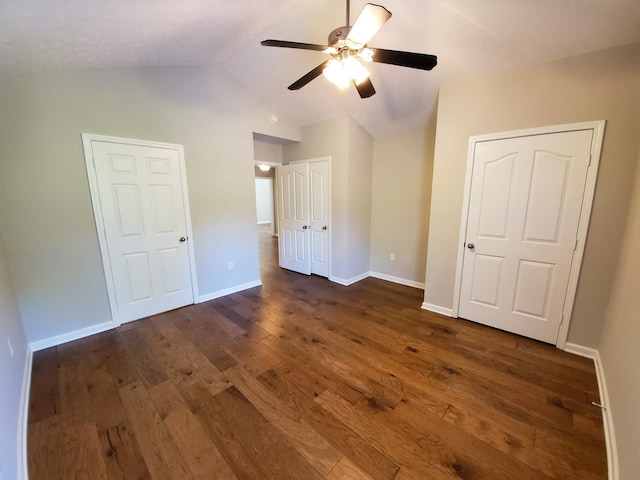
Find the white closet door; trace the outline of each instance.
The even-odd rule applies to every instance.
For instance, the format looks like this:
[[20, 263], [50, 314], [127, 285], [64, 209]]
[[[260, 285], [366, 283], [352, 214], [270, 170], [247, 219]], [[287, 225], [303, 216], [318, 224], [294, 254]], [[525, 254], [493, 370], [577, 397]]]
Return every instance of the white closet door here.
[[278, 166], [277, 171], [279, 217], [278, 221], [279, 237], [279, 262], [281, 267], [307, 275], [311, 273], [310, 247], [309, 210], [308, 163]]
[[329, 161], [309, 162], [310, 225], [311, 251], [311, 273], [325, 277], [329, 277], [330, 271], [330, 233], [329, 235], [330, 216]]
[[178, 153], [176, 149], [96, 141], [91, 142], [102, 216], [119, 320], [125, 322], [156, 314], [193, 303], [193, 293], [181, 176]]
[[459, 309], [460, 317], [554, 344], [558, 336], [573, 257], [577, 242], [577, 233], [590, 158], [593, 130], [576, 131], [478, 142], [474, 154]]

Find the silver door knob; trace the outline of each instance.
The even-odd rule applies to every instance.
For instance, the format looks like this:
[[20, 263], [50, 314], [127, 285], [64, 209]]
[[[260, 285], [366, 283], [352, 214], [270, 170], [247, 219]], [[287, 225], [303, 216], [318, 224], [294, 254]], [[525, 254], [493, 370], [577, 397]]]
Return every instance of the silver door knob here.
[[323, 230], [327, 230], [327, 226], [323, 226], [322, 229]]
[[475, 247], [474, 243], [468, 243], [467, 246], [470, 250], [471, 249], [475, 248]]
[[181, 242], [185, 242], [186, 241], [186, 237], [183, 236], [179, 238], [180, 243]]
[[302, 228], [306, 230], [308, 227], [307, 225], [303, 225], [303, 227]]

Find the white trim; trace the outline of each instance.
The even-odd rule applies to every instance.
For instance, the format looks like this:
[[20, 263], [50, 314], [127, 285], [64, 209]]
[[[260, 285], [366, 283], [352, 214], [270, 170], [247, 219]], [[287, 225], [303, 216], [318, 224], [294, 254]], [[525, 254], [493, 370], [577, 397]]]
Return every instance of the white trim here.
[[29, 342], [29, 346], [33, 352], [72, 341], [106, 331], [115, 328], [112, 321], [105, 322], [55, 336], [31, 342]]
[[568, 342], [564, 346], [564, 351], [583, 357], [591, 359], [595, 361], [598, 351], [592, 348]]
[[[88, 133], [81, 134], [91, 198], [105, 278], [112, 320], [112, 327], [120, 326], [121, 322], [116, 301], [115, 289], [109, 256], [101, 205], [99, 195], [97, 174], [95, 169], [92, 142], [105, 142], [139, 146], [144, 146], [176, 150], [178, 154], [180, 175], [184, 206], [186, 237], [191, 240], [193, 237], [185, 162], [184, 149], [182, 145], [143, 140], [100, 135]], [[193, 241], [187, 241], [187, 245], [191, 272], [192, 302], [198, 297], [198, 288]]]
[[330, 281], [337, 283], [344, 286], [349, 286], [370, 276], [370, 272], [366, 272], [359, 275], [352, 277], [348, 279], [344, 279], [339, 277], [331, 276], [329, 278]]
[[569, 275], [567, 290], [565, 294], [563, 318], [567, 320], [561, 323], [556, 342], [557, 348], [564, 348], [567, 340], [580, 273], [585, 247], [589, 224], [595, 192], [596, 183], [604, 136], [605, 120], [598, 122], [590, 122], [593, 133], [591, 149], [591, 162], [588, 169], [583, 194], [583, 198], [581, 212], [576, 236], [578, 241], [577, 247], [574, 252]]
[[462, 213], [461, 218], [453, 299], [452, 316], [457, 317], [459, 310], [464, 250], [468, 217], [475, 145], [479, 142], [538, 135], [584, 130], [593, 130], [591, 148], [591, 162], [587, 172], [577, 233], [577, 247], [574, 251], [565, 295], [563, 315], [564, 321], [560, 324], [556, 344], [557, 348], [564, 348], [567, 339], [584, 250], [594, 196], [598, 169], [602, 147], [604, 131], [606, 120], [558, 125], [473, 136], [469, 138]]
[[544, 135], [552, 133], [557, 133], [584, 130], [597, 130], [600, 126], [604, 127], [606, 120], [600, 120], [598, 121], [593, 121], [554, 125], [530, 128], [526, 129], [507, 131], [473, 136], [469, 139], [478, 142], [511, 138], [538, 135]]
[[17, 453], [18, 453], [17, 468], [18, 480], [28, 480], [28, 475], [27, 437], [28, 429], [28, 418], [32, 365], [33, 353], [31, 348], [27, 346], [21, 393], [18, 418]]
[[592, 359], [594, 361], [601, 405], [604, 407], [602, 410], [608, 469], [608, 480], [619, 480], [619, 467], [614, 427], [608, 391], [605, 376], [604, 367], [598, 350], [567, 342], [564, 347], [564, 351]]
[[421, 306], [422, 309], [426, 310], [446, 316], [455, 318], [456, 316], [453, 311], [453, 309], [448, 308], [425, 302], [423, 302]]
[[425, 286], [424, 283], [419, 282], [381, 273], [372, 271], [369, 272], [369, 276], [379, 279], [407, 286], [424, 290]]
[[324, 161], [326, 160], [330, 162], [331, 160], [331, 156], [325, 156], [323, 157], [319, 157], [307, 159], [296, 160], [288, 162], [288, 163], [284, 165], [287, 165], [305, 163], [311, 163]]
[[235, 293], [248, 289], [256, 287], [263, 285], [260, 279], [254, 281], [239, 285], [234, 286], [229, 288], [217, 291], [202, 295], [197, 298], [197, 303], [201, 303]]

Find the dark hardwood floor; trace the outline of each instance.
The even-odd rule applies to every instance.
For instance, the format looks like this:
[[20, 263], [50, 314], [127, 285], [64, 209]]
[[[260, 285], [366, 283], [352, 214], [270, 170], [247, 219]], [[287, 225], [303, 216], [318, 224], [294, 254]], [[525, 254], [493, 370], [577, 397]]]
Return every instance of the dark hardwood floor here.
[[131, 323], [108, 332], [35, 353], [30, 400], [28, 448], [30, 479], [322, 479], [538, 479], [606, 479], [606, 460], [601, 412], [590, 403], [599, 399], [593, 362], [535, 341], [421, 310], [422, 291], [371, 278], [348, 287], [278, 269], [275, 239], [261, 233], [263, 286]]

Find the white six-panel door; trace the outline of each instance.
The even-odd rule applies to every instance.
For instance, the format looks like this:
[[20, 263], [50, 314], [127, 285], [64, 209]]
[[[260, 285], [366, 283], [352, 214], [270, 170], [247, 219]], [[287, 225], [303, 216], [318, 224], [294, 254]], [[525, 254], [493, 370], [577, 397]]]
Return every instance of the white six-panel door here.
[[577, 131], [477, 142], [475, 146], [460, 291], [459, 316], [491, 326], [554, 344], [558, 336], [574, 251], [590, 157], [593, 130]]
[[310, 252], [309, 207], [308, 182], [308, 164], [292, 164], [277, 167], [279, 216], [278, 223], [279, 262], [281, 267], [307, 275], [311, 273]]
[[99, 141], [93, 140], [91, 144], [96, 175], [100, 207], [107, 247], [118, 318], [120, 322], [130, 321], [190, 304], [194, 302], [183, 193], [178, 151], [174, 149]]
[[330, 240], [329, 229], [330, 213], [329, 162], [325, 160], [317, 162], [309, 162], [309, 186], [310, 208], [310, 251], [311, 273], [328, 278], [330, 274], [330, 263], [329, 259], [330, 253]]
[[304, 274], [314, 274], [326, 277], [330, 277], [330, 173], [329, 160], [306, 161], [306, 160], [277, 167], [279, 250], [280, 266]]

